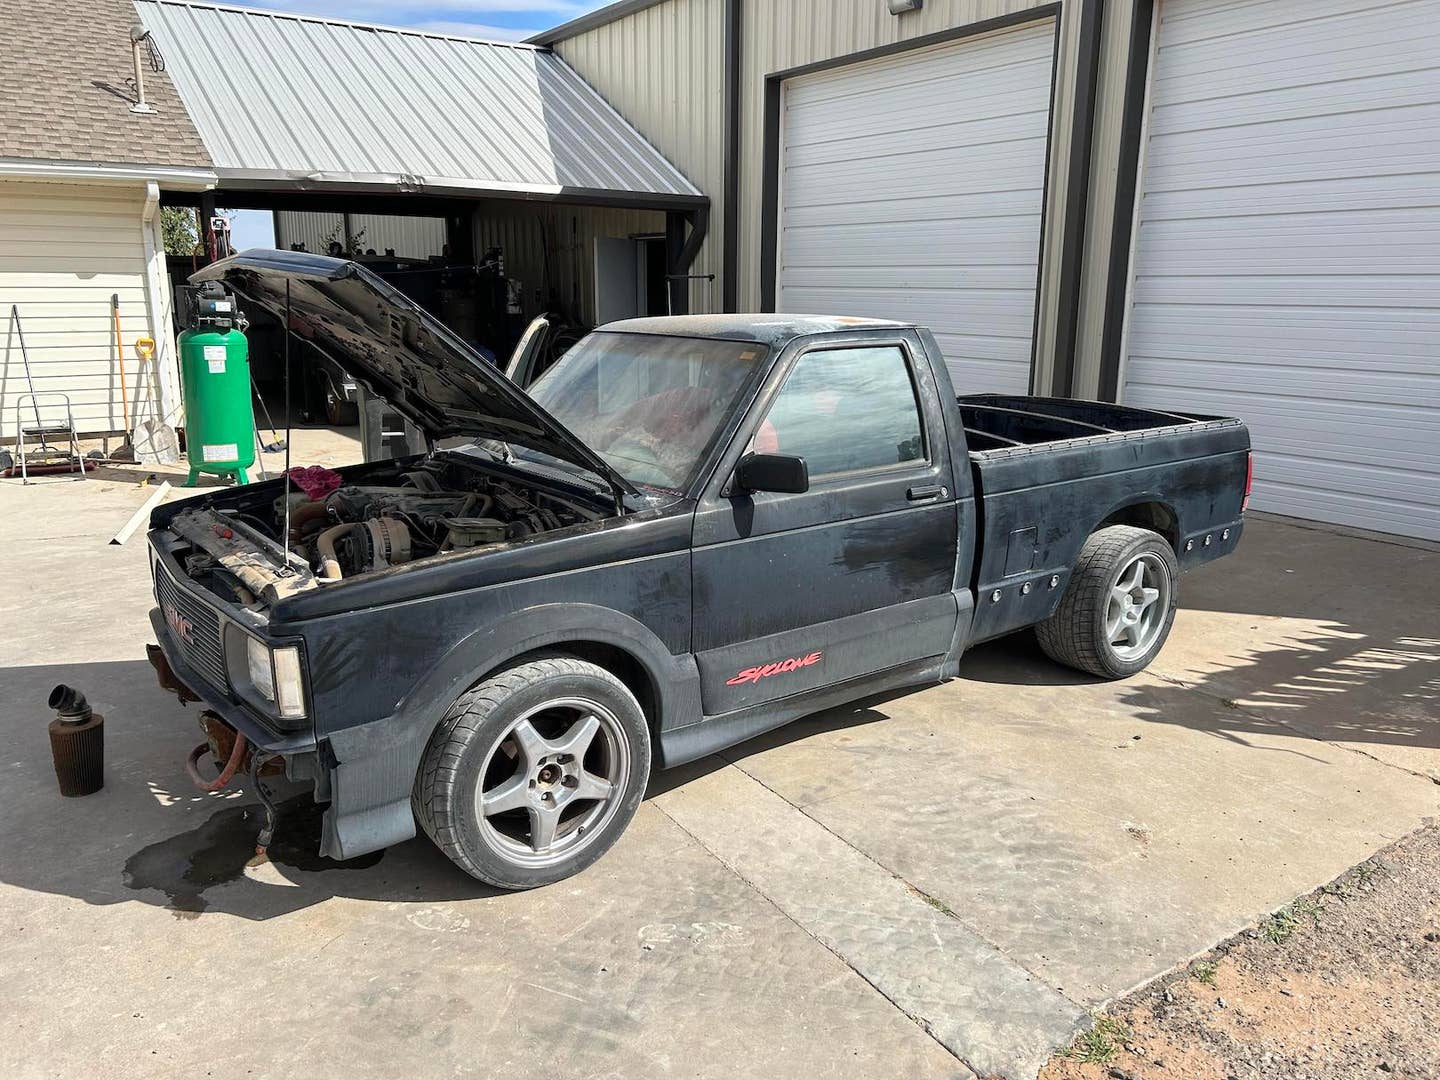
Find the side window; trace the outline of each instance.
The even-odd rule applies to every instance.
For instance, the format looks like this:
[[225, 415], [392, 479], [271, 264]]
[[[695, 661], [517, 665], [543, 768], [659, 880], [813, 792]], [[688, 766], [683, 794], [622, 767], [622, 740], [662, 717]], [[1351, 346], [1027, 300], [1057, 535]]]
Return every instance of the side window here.
[[926, 457], [919, 409], [905, 355], [898, 346], [814, 350], [801, 356], [751, 441], [752, 451], [800, 456], [806, 460], [812, 480], [840, 473], [921, 461]]

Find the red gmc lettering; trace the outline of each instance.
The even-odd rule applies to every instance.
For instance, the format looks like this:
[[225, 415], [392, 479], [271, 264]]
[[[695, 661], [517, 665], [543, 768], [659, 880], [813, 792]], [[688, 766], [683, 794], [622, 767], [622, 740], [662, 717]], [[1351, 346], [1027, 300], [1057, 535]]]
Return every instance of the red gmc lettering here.
[[793, 657], [741, 670], [734, 676], [727, 680], [726, 685], [732, 686], [758, 682], [759, 680], [776, 674], [792, 672], [819, 662], [824, 652], [817, 651], [800, 657]]

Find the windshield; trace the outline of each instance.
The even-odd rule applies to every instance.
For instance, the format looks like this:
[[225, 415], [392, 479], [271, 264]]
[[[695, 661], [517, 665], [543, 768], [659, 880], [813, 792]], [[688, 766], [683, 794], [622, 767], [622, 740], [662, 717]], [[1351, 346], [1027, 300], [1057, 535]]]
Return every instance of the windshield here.
[[680, 494], [687, 490], [755, 368], [765, 354], [765, 347], [750, 342], [596, 331], [580, 341], [527, 390], [532, 398], [632, 484]]

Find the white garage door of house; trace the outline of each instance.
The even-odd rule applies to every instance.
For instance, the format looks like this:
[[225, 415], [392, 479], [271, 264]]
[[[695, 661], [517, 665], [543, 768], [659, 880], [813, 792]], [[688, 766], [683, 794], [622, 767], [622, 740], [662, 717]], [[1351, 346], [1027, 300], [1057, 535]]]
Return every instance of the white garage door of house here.
[[1053, 21], [787, 80], [783, 102], [776, 308], [782, 311], [866, 316], [921, 323], [934, 330], [960, 392], [1026, 392], [1030, 379], [1055, 34]]
[[1253, 505], [1260, 510], [1440, 540], [1440, 35], [1440, 0], [1355, 5], [1352, 0], [1161, 0], [1145, 152], [1124, 380], [1124, 400], [1138, 405], [1239, 415], [1251, 425], [1256, 452]]

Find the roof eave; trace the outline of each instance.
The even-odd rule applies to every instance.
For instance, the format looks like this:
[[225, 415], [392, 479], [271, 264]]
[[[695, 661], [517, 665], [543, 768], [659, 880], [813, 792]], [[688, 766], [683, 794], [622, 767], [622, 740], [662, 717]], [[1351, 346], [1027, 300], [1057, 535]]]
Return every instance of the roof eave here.
[[657, 192], [617, 189], [602, 189], [560, 185], [542, 185], [445, 178], [426, 178], [348, 173], [338, 174], [303, 174], [222, 168], [215, 171], [221, 191], [333, 193], [338, 194], [410, 194], [472, 199], [490, 198], [641, 209], [691, 209], [709, 205], [709, 198], [701, 193]]
[[113, 164], [105, 163], [14, 158], [2, 158], [0, 162], [0, 178], [57, 182], [114, 183], [130, 183], [154, 181], [167, 190], [205, 191], [215, 187], [218, 180], [216, 171], [176, 166], [121, 163]]

